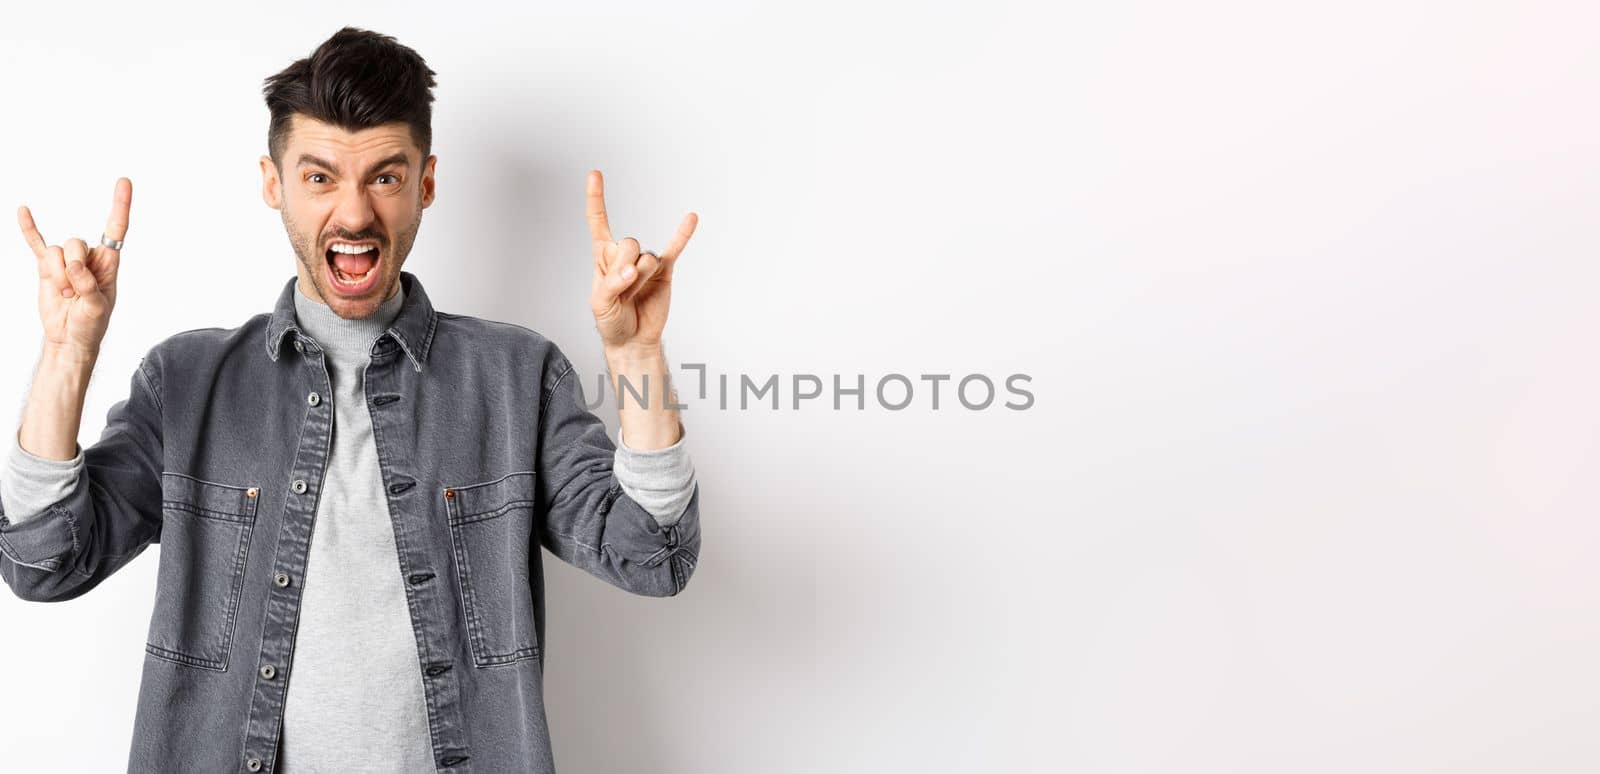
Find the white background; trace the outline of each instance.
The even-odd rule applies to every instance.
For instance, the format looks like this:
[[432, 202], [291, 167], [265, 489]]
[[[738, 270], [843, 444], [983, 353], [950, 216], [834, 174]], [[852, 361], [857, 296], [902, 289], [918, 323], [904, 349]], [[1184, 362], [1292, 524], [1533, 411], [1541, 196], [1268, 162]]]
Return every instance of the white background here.
[[[79, 438], [91, 444], [147, 347], [183, 328], [236, 325], [269, 308], [295, 266], [280, 220], [258, 197], [267, 119], [260, 82], [348, 23], [398, 36], [439, 71], [435, 124], [439, 192], [408, 262], [440, 309], [521, 323], [550, 335], [592, 378], [601, 354], [586, 305], [590, 262], [582, 202], [585, 170], [605, 171], [613, 228], [659, 246], [687, 210], [702, 220], [679, 265], [667, 338], [669, 360], [732, 375], [865, 374], [1032, 375], [1033, 408], [966, 411], [945, 390], [935, 411], [924, 391], [907, 410], [832, 411], [831, 400], [739, 411], [690, 394], [684, 421], [702, 489], [703, 555], [689, 588], [675, 599], [632, 597], [551, 558], [547, 693], [558, 764], [568, 772], [1588, 772], [1600, 769], [1600, 522], [1600, 367], [1595, 356], [1600, 125], [1595, 10], [1588, 3], [1254, 2], [697, 5], [392, 3], [331, 11], [326, 3], [156, 11], [135, 3], [12, 6], [0, 26], [1, 204], [30, 204], [47, 240], [98, 236], [116, 176], [135, 181], [120, 297]], [[47, 606], [0, 597], [0, 769], [117, 772], [125, 766], [158, 557], [154, 548], [81, 600]], [[19, 416], [38, 342], [33, 259], [10, 225], [0, 263], [3, 380]]]

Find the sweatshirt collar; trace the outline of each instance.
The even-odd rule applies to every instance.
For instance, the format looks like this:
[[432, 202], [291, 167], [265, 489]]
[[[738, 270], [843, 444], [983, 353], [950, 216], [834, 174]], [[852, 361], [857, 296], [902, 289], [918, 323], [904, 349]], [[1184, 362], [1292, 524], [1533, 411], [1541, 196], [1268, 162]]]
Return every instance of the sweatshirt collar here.
[[432, 341], [437, 316], [420, 281], [412, 273], [402, 270], [400, 274], [400, 289], [382, 305], [374, 316], [363, 320], [346, 320], [337, 316], [324, 304], [306, 297], [297, 290], [298, 276], [292, 277], [283, 285], [266, 327], [266, 350], [270, 360], [277, 361], [284, 335], [293, 330], [325, 347], [331, 344], [338, 351], [347, 351], [344, 345], [354, 344], [358, 354], [363, 350], [370, 356], [382, 353], [383, 339], [393, 339], [412, 361], [415, 370], [421, 371]]

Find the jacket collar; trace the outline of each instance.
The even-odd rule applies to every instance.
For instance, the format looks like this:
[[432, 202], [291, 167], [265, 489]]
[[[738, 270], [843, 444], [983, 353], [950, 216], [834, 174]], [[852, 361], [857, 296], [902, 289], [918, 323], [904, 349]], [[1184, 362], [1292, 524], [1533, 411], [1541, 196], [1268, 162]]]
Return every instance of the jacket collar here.
[[[401, 307], [391, 324], [379, 338], [375, 350], [381, 347], [385, 337], [394, 339], [410, 358], [416, 370], [420, 372], [428, 354], [436, 324], [436, 314], [420, 282], [412, 273], [401, 270], [400, 279], [405, 297]], [[288, 280], [282, 288], [266, 327], [266, 353], [274, 363], [279, 357], [281, 343], [285, 334], [292, 330], [303, 336], [295, 312], [294, 296], [298, 275]]]

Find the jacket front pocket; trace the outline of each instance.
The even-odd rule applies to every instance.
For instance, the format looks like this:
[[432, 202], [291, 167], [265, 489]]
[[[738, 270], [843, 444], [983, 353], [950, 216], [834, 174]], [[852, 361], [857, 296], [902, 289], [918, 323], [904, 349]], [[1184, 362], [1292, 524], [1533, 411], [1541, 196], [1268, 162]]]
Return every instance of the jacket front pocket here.
[[534, 621], [529, 559], [534, 516], [534, 472], [515, 472], [491, 481], [445, 488], [444, 495], [463, 613], [474, 662], [479, 667], [510, 663], [539, 654]]
[[151, 655], [190, 666], [223, 671], [227, 669], [243, 585], [247, 555], [259, 498], [257, 488], [211, 482], [178, 473], [162, 472], [163, 520], [160, 538], [160, 560], [156, 599], [145, 650]]

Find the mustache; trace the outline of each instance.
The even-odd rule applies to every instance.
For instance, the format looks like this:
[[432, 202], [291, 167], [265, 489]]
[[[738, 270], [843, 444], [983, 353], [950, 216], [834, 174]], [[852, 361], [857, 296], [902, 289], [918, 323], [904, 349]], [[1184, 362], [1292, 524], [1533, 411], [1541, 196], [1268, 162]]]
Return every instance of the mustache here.
[[382, 234], [365, 232], [358, 234], [354, 234], [347, 232], [340, 232], [325, 237], [322, 242], [325, 248], [333, 241], [340, 240], [355, 242], [368, 241], [374, 241], [382, 248], [387, 248], [387, 240]]

